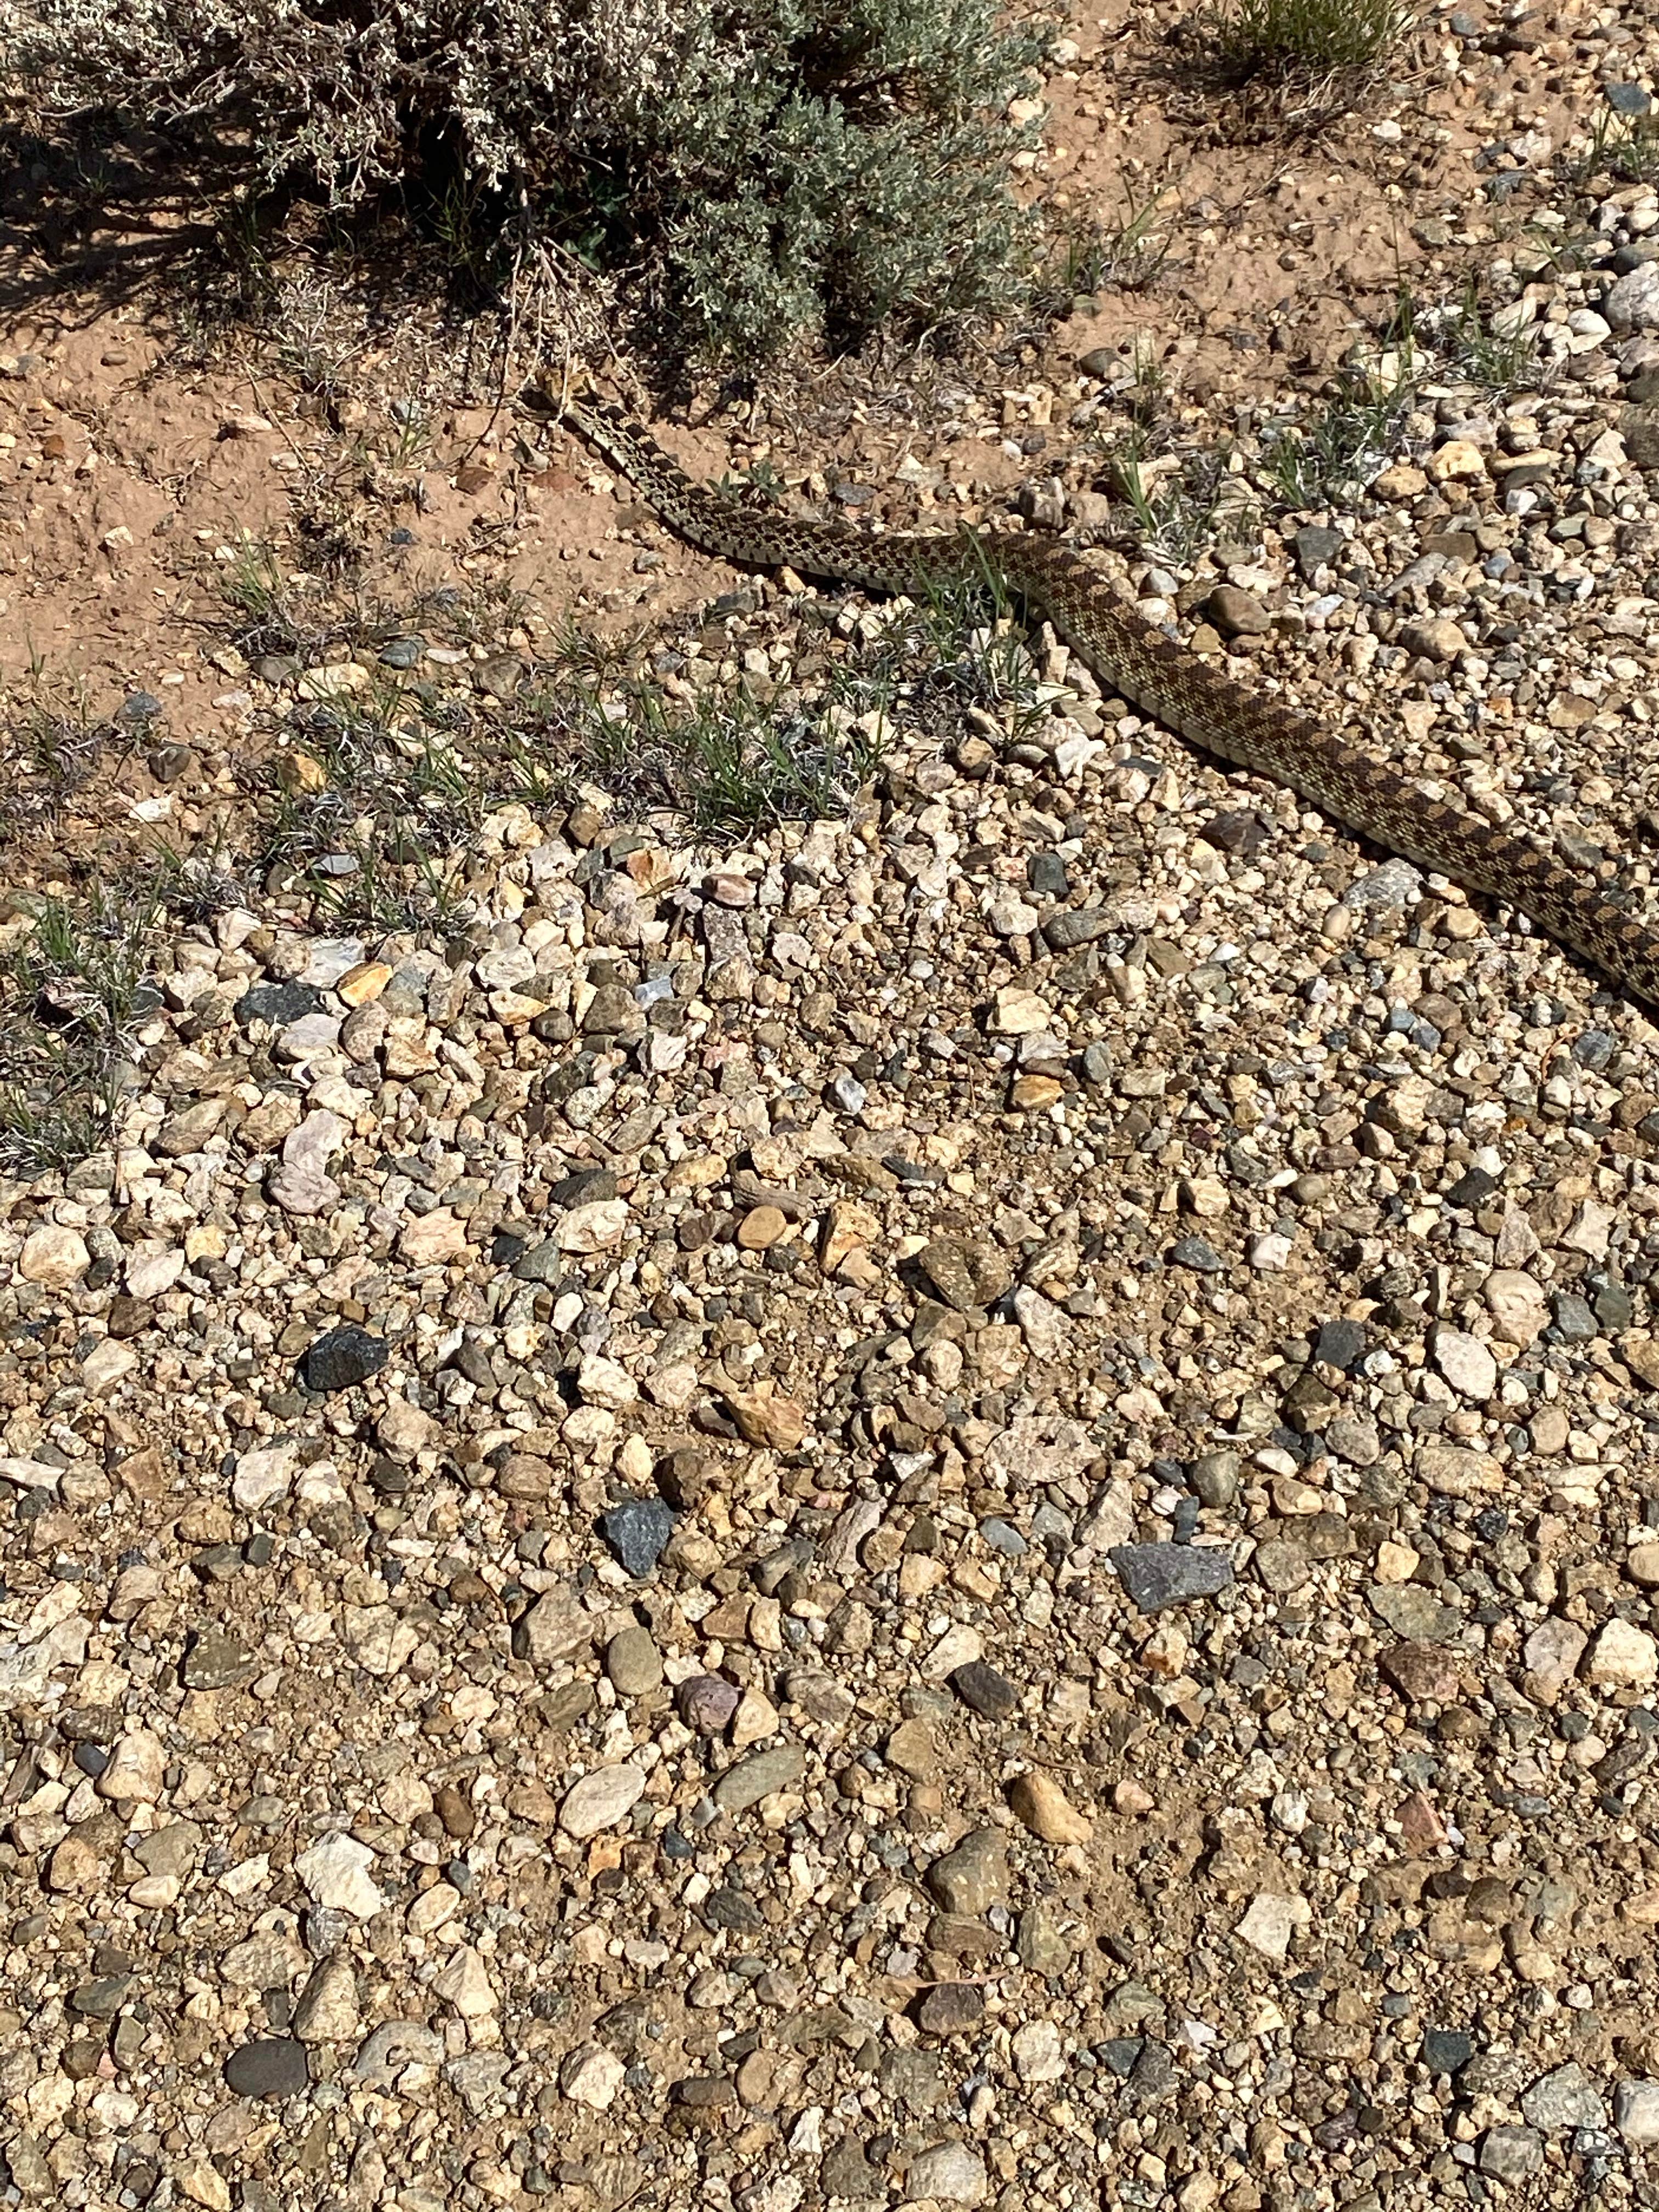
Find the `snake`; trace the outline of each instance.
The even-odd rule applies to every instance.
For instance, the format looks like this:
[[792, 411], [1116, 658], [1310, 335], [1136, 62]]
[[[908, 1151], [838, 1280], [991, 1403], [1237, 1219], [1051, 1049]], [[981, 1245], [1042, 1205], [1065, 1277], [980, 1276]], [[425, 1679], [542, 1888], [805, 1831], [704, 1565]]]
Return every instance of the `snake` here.
[[1332, 821], [1425, 870], [1522, 913], [1626, 994], [1659, 1009], [1659, 937], [1596, 884], [1540, 847], [1415, 784], [1369, 750], [1272, 698], [1261, 696], [1140, 615], [1067, 544], [1024, 531], [887, 532], [752, 507], [690, 477], [641, 422], [607, 401], [566, 393], [547, 397], [582, 441], [632, 484], [665, 526], [691, 546], [744, 568], [780, 571], [890, 597], [998, 580], [1028, 615], [1045, 622], [1101, 684], [1206, 754], [1292, 790]]

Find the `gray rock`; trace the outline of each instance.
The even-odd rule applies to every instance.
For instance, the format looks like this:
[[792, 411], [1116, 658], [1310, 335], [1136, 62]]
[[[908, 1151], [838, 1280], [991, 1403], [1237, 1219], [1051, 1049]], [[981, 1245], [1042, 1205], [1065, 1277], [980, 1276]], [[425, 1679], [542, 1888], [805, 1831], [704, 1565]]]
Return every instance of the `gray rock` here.
[[1013, 1282], [1013, 1270], [1006, 1254], [988, 1238], [942, 1237], [933, 1240], [916, 1255], [917, 1266], [946, 1305], [963, 1312], [989, 1306], [1006, 1295]]
[[905, 2200], [912, 2203], [928, 2200], [973, 2207], [984, 2203], [991, 2191], [986, 2166], [981, 2155], [961, 2142], [948, 2142], [921, 2152], [912, 2162], [905, 2181]]
[[1604, 296], [1601, 313], [1615, 331], [1638, 330], [1659, 330], [1659, 262], [1646, 262], [1615, 280]]
[[385, 2091], [392, 2089], [398, 2075], [408, 2067], [416, 2065], [435, 2068], [442, 2063], [446, 2052], [442, 2036], [421, 2022], [393, 2019], [376, 2027], [359, 2051], [352, 2070], [356, 2080], [369, 2088]]
[[722, 1733], [730, 1722], [742, 1697], [735, 1685], [718, 1675], [702, 1674], [688, 1678], [676, 1686], [675, 1705], [684, 1723], [701, 1734], [712, 1736]]
[[801, 1779], [805, 1771], [805, 1755], [798, 1745], [781, 1745], [752, 1753], [724, 1773], [711, 1792], [714, 1804], [724, 1813], [740, 1813], [750, 1809], [763, 1798], [791, 1788]]
[[311, 1390], [328, 1394], [353, 1387], [383, 1370], [388, 1361], [390, 1349], [385, 1341], [359, 1327], [345, 1326], [328, 1331], [313, 1341], [303, 1356], [304, 1381]]
[[223, 2070], [227, 2086], [238, 2096], [252, 2099], [282, 2100], [303, 2093], [311, 2084], [310, 2062], [306, 2045], [293, 2038], [264, 2038], [241, 2045], [231, 2053]]
[[1640, 2144], [1659, 2143], [1659, 2080], [1629, 2079], [1620, 2081], [1614, 2089], [1613, 2124], [1626, 2142]]
[[180, 1674], [186, 1688], [210, 1691], [238, 1686], [250, 1680], [258, 1670], [258, 1662], [234, 1635], [213, 1627], [197, 1632], [181, 1661]]
[[998, 1721], [1011, 1717], [1019, 1708], [1020, 1694], [1015, 1685], [985, 1661], [975, 1659], [955, 1669], [949, 1679], [963, 1702], [988, 1719]]
[[601, 1525], [605, 1537], [625, 1571], [638, 1580], [652, 1574], [675, 1528], [677, 1516], [661, 1497], [629, 1498], [604, 1514]]
[[1577, 2061], [1569, 2061], [1539, 2079], [1522, 2095], [1521, 2105], [1525, 2121], [1533, 2127], [1553, 2132], [1580, 2128], [1604, 2129], [1607, 2124], [1607, 2109], [1605, 2101]]
[[1481, 2172], [1507, 2182], [1519, 2181], [1540, 2170], [1544, 2160], [1544, 2139], [1534, 2128], [1512, 2125], [1498, 2125], [1488, 2130], [1480, 2145], [1477, 2163]]
[[1190, 1235], [1176, 1240], [1170, 1249], [1168, 1258], [1170, 1265], [1205, 1273], [1218, 1273], [1225, 1271], [1227, 1264], [1206, 1238], [1198, 1235]]
[[1008, 1880], [1004, 1836], [997, 1829], [983, 1828], [969, 1832], [953, 1851], [932, 1863], [926, 1878], [929, 1892], [946, 1912], [976, 1919], [1006, 1898]]
[[1230, 1558], [1219, 1549], [1169, 1543], [1149, 1542], [1116, 1547], [1109, 1556], [1131, 1600], [1141, 1612], [1151, 1613], [1170, 1605], [1214, 1595], [1232, 1584], [1234, 1577]]
[[1455, 1609], [1441, 1602], [1419, 1583], [1376, 1585], [1366, 1594], [1372, 1610], [1399, 1636], [1420, 1644], [1443, 1644], [1450, 1641], [1461, 1630], [1463, 1617]]

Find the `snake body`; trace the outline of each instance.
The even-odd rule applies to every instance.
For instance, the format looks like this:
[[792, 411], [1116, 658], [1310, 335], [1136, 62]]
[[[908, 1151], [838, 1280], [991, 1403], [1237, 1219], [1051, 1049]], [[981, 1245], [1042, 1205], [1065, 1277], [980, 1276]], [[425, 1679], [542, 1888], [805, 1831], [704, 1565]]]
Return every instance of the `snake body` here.
[[586, 441], [633, 483], [670, 530], [699, 549], [748, 568], [783, 568], [891, 596], [999, 574], [1028, 611], [1047, 621], [1099, 682], [1204, 751], [1292, 789], [1331, 818], [1423, 867], [1518, 909], [1627, 993], [1659, 1007], [1659, 938], [1595, 885], [1535, 846], [1444, 799], [1430, 797], [1375, 756], [1304, 716], [1252, 692], [1152, 625], [1066, 545], [1018, 532], [873, 533], [851, 526], [751, 509], [690, 478], [642, 426], [605, 405], [563, 399], [562, 414]]

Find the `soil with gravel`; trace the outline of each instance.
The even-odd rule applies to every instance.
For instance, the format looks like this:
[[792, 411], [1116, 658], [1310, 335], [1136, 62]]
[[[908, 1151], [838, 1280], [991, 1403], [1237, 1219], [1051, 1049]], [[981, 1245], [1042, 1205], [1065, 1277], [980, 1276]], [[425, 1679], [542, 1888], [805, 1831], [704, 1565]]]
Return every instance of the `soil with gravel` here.
[[[106, 1048], [115, 1111], [95, 1150], [12, 1157], [0, 1194], [1, 2136], [10, 2203], [252, 2211], [885, 2204], [1291, 2212], [1650, 2203], [1658, 2180], [1659, 1031], [1542, 937], [1186, 749], [1003, 611], [888, 609], [702, 562], [533, 412], [354, 386], [324, 409], [277, 369], [173, 366], [153, 331], [115, 311], [0, 343], [0, 550], [16, 759], [1, 941], [32, 985], [12, 1014], [72, 1048], [90, 1002], [26, 966], [47, 930], [164, 841], [173, 856]], [[1644, 903], [1659, 810], [1659, 196], [1640, 173], [1659, 33], [1636, 10], [1437, 11], [1403, 82], [1297, 146], [1221, 142], [1158, 58], [1178, 11], [1121, 6], [1059, 59], [1040, 185], [1109, 217], [1130, 141], [1168, 198], [1160, 247], [995, 356], [661, 430], [700, 472], [780, 471], [785, 497], [876, 520], [1066, 530], [1153, 620]], [[805, 748], [745, 829], [708, 827], [757, 784], [756, 703]], [[566, 611], [624, 641], [572, 667]], [[67, 679], [93, 704], [65, 754]], [[1389, 325], [1403, 257], [1418, 313]]]

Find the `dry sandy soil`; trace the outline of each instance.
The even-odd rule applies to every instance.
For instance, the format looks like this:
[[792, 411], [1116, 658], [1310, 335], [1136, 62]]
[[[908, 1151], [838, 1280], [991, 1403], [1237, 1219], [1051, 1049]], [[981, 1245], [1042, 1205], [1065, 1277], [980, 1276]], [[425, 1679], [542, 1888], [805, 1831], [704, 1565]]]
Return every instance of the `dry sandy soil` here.
[[[220, 2209], [1025, 2204], [1244, 2212], [1651, 2202], [1659, 2175], [1653, 1764], [1659, 1735], [1659, 1038], [1645, 1014], [1523, 925], [1183, 750], [1040, 633], [740, 575], [679, 545], [580, 444], [511, 395], [463, 388], [456, 343], [418, 317], [368, 323], [316, 264], [295, 263], [270, 330], [185, 330], [118, 228], [82, 238], [56, 282], [19, 217], [0, 345], [0, 661], [12, 770], [1, 860], [14, 1109], [0, 1195], [1, 2100], [11, 2202]], [[872, 520], [1066, 529], [1153, 619], [1643, 903], [1659, 802], [1650, 702], [1659, 632], [1659, 162], [1641, 138], [1659, 33], [1636, 9], [1442, 9], [1354, 111], [1301, 117], [1196, 83], [1188, 9], [1114, 3], [1061, 50], [1030, 188], [1101, 235], [1068, 315], [944, 361], [838, 365], [667, 414], [658, 432], [698, 475], [782, 478], [785, 497]]]

